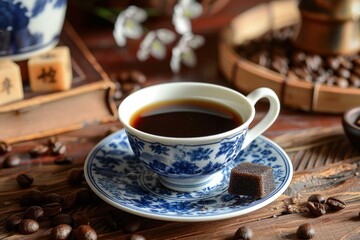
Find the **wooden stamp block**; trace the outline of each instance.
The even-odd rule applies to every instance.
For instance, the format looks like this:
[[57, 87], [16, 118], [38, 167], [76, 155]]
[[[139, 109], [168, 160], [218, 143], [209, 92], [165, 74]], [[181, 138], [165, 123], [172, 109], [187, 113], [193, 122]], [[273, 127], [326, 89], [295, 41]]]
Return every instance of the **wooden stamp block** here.
[[20, 67], [15, 63], [10, 60], [2, 60], [4, 61], [0, 61], [0, 105], [23, 99], [24, 97], [22, 81]]
[[71, 88], [72, 77], [72, 73], [70, 52], [68, 48], [64, 46], [60, 46], [62, 47], [57, 47], [45, 53], [29, 59], [28, 63], [29, 79], [31, 88], [33, 92], [46, 92], [67, 90]]

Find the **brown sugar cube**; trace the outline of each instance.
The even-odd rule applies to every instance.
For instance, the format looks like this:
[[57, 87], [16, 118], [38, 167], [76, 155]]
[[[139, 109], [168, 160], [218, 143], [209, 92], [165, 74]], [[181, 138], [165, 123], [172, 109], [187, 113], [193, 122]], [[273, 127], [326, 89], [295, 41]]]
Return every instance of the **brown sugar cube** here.
[[275, 189], [273, 173], [272, 172], [272, 168], [267, 166], [247, 162], [243, 162], [238, 165], [231, 170], [230, 180], [228, 190], [229, 194], [240, 195], [244, 195], [251, 196], [257, 198], [262, 198], [269, 194]]
[[34, 57], [28, 60], [28, 65], [29, 77], [31, 88], [33, 92], [45, 92], [58, 91], [70, 89], [72, 80], [72, 73], [70, 52], [68, 47], [63, 46], [57, 47], [43, 54]]
[[17, 64], [10, 60], [3, 60], [1, 61], [0, 62], [0, 105], [23, 99], [24, 97], [22, 81], [20, 68]]

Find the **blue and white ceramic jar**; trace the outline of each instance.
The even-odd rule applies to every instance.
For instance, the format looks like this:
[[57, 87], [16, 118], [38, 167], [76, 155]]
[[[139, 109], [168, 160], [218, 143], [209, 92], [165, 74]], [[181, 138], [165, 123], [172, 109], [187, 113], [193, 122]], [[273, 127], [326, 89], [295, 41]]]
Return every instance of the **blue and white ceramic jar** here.
[[10, 58], [15, 61], [20, 60], [25, 60], [34, 55], [50, 49], [57, 45], [64, 21], [66, 9], [67, 0], [0, 0], [0, 60], [3, 58]]

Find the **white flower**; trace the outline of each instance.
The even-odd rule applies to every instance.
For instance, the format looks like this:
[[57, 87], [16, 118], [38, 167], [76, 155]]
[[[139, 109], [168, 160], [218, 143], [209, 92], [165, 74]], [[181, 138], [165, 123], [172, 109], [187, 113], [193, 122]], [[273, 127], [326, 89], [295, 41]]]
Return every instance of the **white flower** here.
[[136, 39], [140, 38], [143, 34], [143, 29], [140, 23], [146, 20], [147, 16], [147, 15], [146, 11], [142, 9], [135, 6], [129, 6], [126, 10], [122, 11], [118, 16], [115, 23], [113, 33], [114, 38], [117, 44], [122, 47], [126, 45], [126, 38], [135, 39]]
[[198, 35], [194, 35], [190, 33], [186, 34], [184, 34], [172, 51], [172, 56], [171, 60], [170, 65], [171, 68], [174, 73], [178, 73], [180, 71], [180, 67], [181, 63], [189, 67], [193, 67], [196, 65], [197, 59], [194, 50], [200, 47], [204, 44], [205, 40], [202, 36]]
[[139, 49], [137, 53], [137, 56], [139, 60], [144, 61], [150, 57], [151, 56], [159, 60], [164, 59], [166, 55], [166, 46], [164, 46], [171, 43], [174, 41], [176, 37], [175, 33], [170, 30], [166, 29], [157, 29], [159, 30], [151, 31], [149, 32], [141, 43]]
[[198, 17], [202, 14], [203, 10], [202, 5], [199, 3], [193, 0], [180, 0], [174, 7], [174, 11], [172, 21], [175, 27], [176, 32], [180, 33], [178, 34], [183, 34], [188, 33], [192, 31], [191, 24], [191, 19], [197, 18]]

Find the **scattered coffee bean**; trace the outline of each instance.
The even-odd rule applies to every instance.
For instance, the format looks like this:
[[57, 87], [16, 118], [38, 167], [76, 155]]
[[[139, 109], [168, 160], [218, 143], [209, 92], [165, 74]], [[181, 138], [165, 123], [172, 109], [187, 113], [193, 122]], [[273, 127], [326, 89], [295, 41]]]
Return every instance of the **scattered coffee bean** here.
[[62, 204], [64, 201], [64, 197], [56, 193], [49, 193], [51, 194], [46, 194], [45, 193], [44, 198], [43, 200], [44, 204], [57, 203], [58, 203]]
[[147, 239], [143, 236], [139, 234], [132, 234], [126, 239], [131, 240], [145, 240]]
[[320, 194], [314, 194], [310, 196], [309, 195], [308, 201], [311, 202], [315, 202], [324, 204], [326, 202], [326, 198], [322, 195]]
[[297, 230], [296, 234], [298, 238], [303, 239], [312, 239], [315, 235], [315, 229], [313, 225], [308, 223], [307, 223], [300, 225], [298, 229]]
[[66, 153], [66, 145], [64, 143], [60, 142], [55, 142], [53, 146], [50, 147], [50, 149], [51, 155], [55, 155], [54, 156], [58, 155], [62, 155]]
[[33, 177], [32, 177], [28, 174], [19, 174], [16, 178], [17, 183], [21, 186], [21, 187], [26, 188], [30, 187], [34, 180]]
[[66, 210], [72, 208], [76, 205], [77, 195], [75, 192], [73, 193], [71, 193], [65, 196], [64, 201], [62, 205], [63, 209]]
[[48, 146], [42, 145], [38, 145], [34, 147], [29, 150], [29, 154], [31, 158], [37, 158], [37, 157], [46, 155], [49, 150]]
[[44, 211], [43, 211], [42, 207], [38, 206], [32, 206], [28, 208], [27, 208], [24, 213], [23, 218], [25, 219], [29, 219], [38, 220], [38, 218], [44, 215]]
[[253, 239], [253, 232], [251, 228], [247, 226], [243, 226], [239, 228], [238, 229], [235, 234], [233, 238], [233, 240], [249, 240]]
[[20, 200], [20, 204], [24, 206], [30, 206], [34, 205], [38, 206], [42, 205], [44, 198], [44, 194], [41, 192], [37, 190], [32, 190], [28, 192], [21, 196]]
[[338, 211], [344, 209], [346, 206], [346, 204], [342, 201], [333, 197], [331, 197], [327, 199], [326, 203], [331, 210]]
[[60, 156], [56, 158], [55, 157], [54, 163], [58, 165], [63, 165], [72, 164], [73, 161], [72, 157], [66, 156]]
[[64, 240], [69, 239], [70, 236], [72, 231], [72, 227], [69, 225], [65, 224], [61, 224], [54, 227], [51, 232], [50, 237], [53, 240]]
[[9, 168], [16, 167], [20, 165], [21, 161], [20, 157], [17, 155], [12, 155], [5, 157], [5, 158], [2, 164], [3, 169], [4, 168]]
[[68, 214], [62, 213], [60, 214], [55, 216], [52, 220], [52, 226], [56, 226], [62, 224], [66, 224], [72, 226], [74, 226], [74, 220], [72, 216]]
[[11, 145], [10, 145], [7, 143], [3, 141], [0, 141], [0, 155], [3, 155], [10, 152], [12, 149]]
[[23, 219], [18, 216], [14, 216], [16, 215], [8, 217], [5, 223], [5, 226], [8, 231], [12, 231], [17, 229], [19, 224], [22, 220]]
[[67, 179], [69, 183], [69, 184], [73, 185], [77, 185], [81, 184], [84, 180], [84, 176], [83, 171], [82, 169], [72, 169], [68, 172], [68, 176]]
[[38, 222], [32, 219], [25, 219], [21, 221], [18, 226], [18, 229], [21, 234], [30, 234], [35, 232], [39, 229], [39, 225]]
[[307, 202], [307, 206], [309, 210], [310, 213], [314, 216], [321, 216], [325, 214], [326, 214], [326, 205], [321, 203], [315, 202]]
[[44, 212], [44, 215], [50, 217], [56, 216], [57, 215], [61, 213], [62, 211], [62, 204], [58, 203], [51, 203], [47, 204], [42, 207]]
[[80, 225], [75, 231], [75, 236], [77, 240], [97, 240], [97, 234], [94, 229], [93, 229], [88, 225]]

